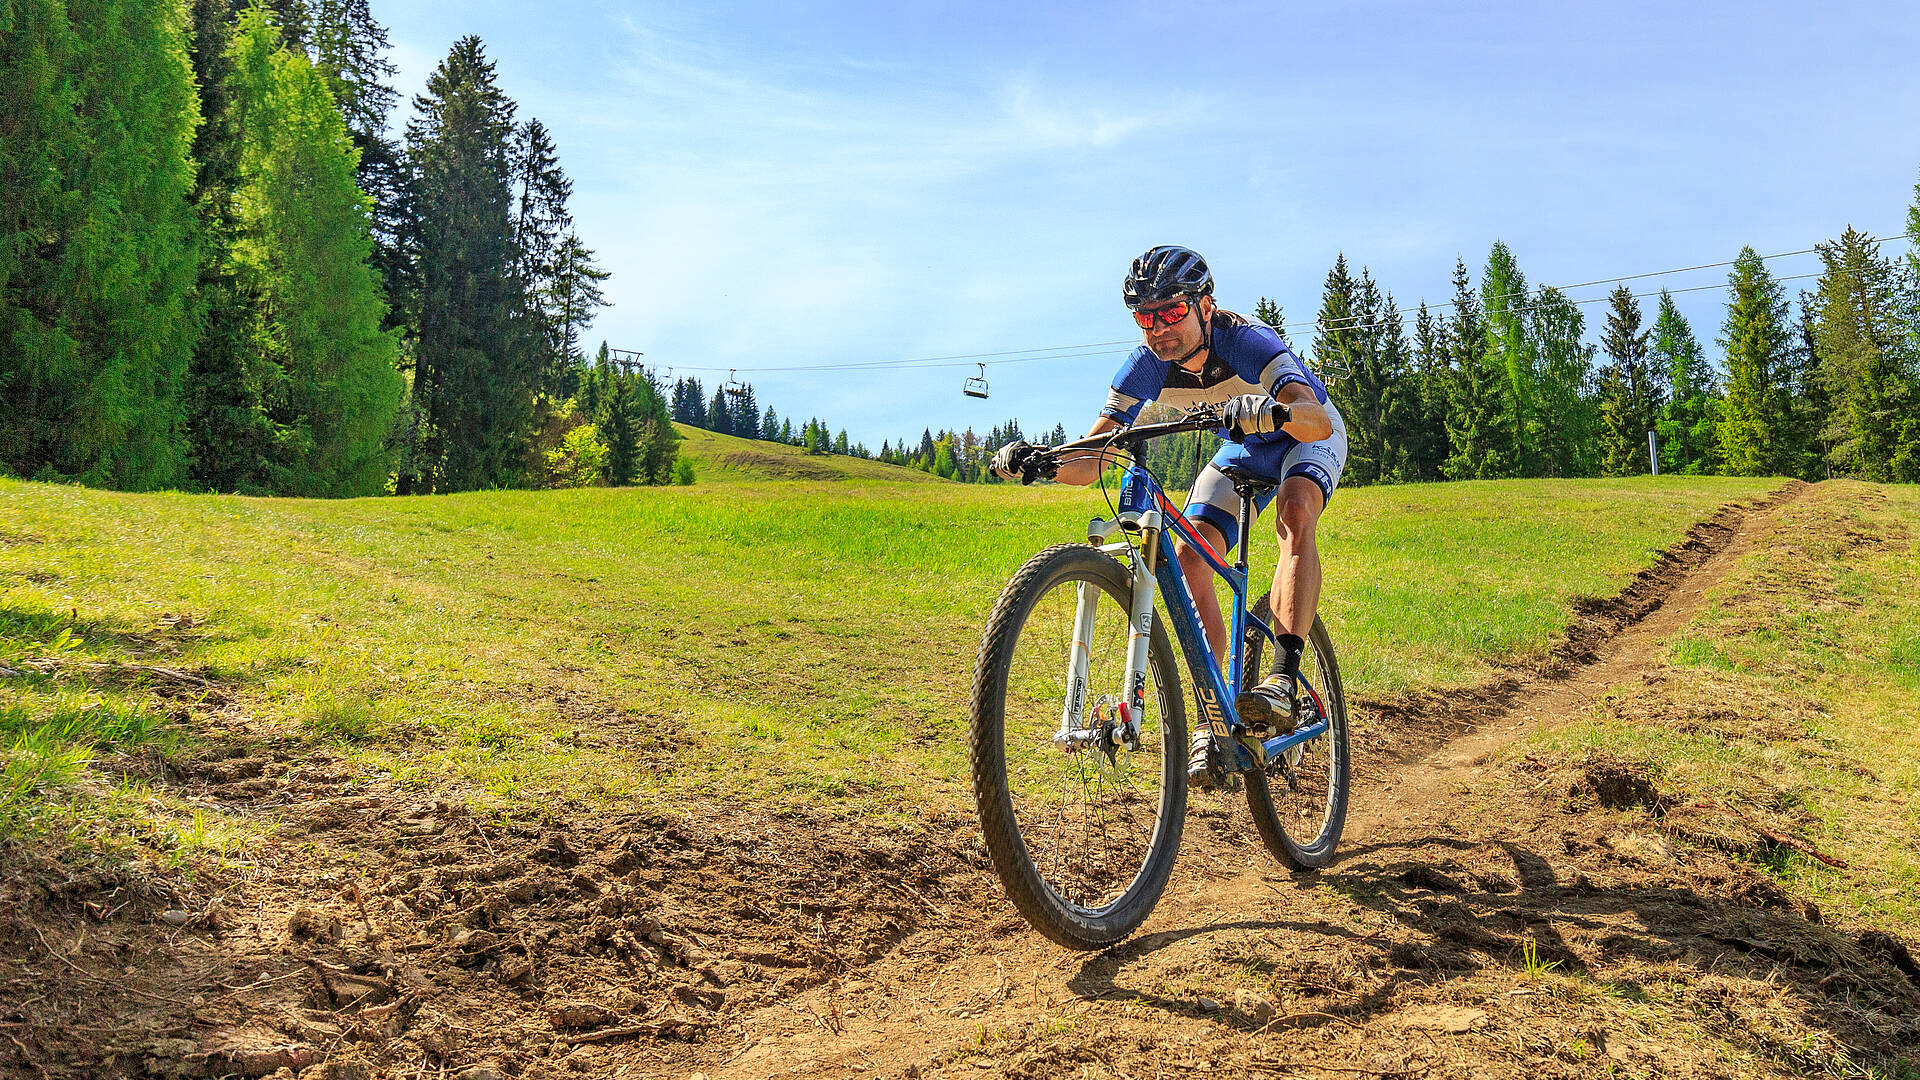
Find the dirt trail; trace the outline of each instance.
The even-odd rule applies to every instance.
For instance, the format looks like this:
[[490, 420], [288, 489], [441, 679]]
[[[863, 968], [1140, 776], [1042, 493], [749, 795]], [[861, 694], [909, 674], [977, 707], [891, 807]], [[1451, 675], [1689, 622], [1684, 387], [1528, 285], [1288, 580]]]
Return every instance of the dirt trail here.
[[[1706, 848], [1673, 846], [1647, 814], [1590, 815], [1566, 800], [1565, 778], [1493, 756], [1537, 726], [1570, 718], [1658, 666], [1656, 649], [1802, 486], [1702, 525], [1619, 596], [1586, 608], [1547, 672], [1521, 672], [1481, 691], [1366, 705], [1356, 711], [1356, 792], [1340, 860], [1321, 873], [1287, 875], [1255, 841], [1239, 800], [1195, 802], [1169, 892], [1139, 936], [1098, 954], [1067, 953], [1031, 933], [997, 889], [971, 816], [957, 808], [898, 825], [711, 806], [653, 808], [610, 817], [602, 808], [555, 807], [545, 822], [493, 825], [433, 793], [362, 780], [297, 746], [260, 745], [238, 729], [229, 747], [198, 762], [126, 761], [119, 766], [223, 812], [284, 822], [243, 875], [167, 880], [132, 867], [7, 866], [0, 889], [0, 1074], [298, 1077], [302, 1080], [627, 1076], [738, 1078], [1158, 1076], [1190, 1071], [1321, 1076], [1748, 1075], [1822, 1066], [1836, 1047], [1920, 1045], [1920, 968], [1899, 941], [1831, 928], [1760, 874]], [[1684, 1017], [1679, 1027], [1651, 1025], [1641, 1014]], [[1739, 1063], [1702, 1046], [1742, 1046]]]

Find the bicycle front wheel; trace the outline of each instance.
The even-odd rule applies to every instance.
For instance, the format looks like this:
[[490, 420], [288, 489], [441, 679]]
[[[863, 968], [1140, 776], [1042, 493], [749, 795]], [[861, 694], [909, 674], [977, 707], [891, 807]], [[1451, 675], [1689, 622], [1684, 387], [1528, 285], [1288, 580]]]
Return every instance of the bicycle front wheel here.
[[[986, 843], [1001, 883], [1022, 914], [1046, 937], [1069, 948], [1096, 949], [1124, 938], [1144, 921], [1164, 890], [1178, 850], [1186, 802], [1184, 703], [1171, 645], [1157, 614], [1150, 629], [1145, 692], [1137, 739], [1128, 740], [1122, 711], [1132, 594], [1132, 578], [1119, 562], [1087, 545], [1054, 546], [1031, 559], [1005, 587], [993, 611], [978, 656], [971, 706], [971, 750], [974, 792]], [[1081, 646], [1087, 683], [1077, 694], [1071, 684]], [[1076, 647], [1076, 622], [1085, 632]]]
[[[1318, 737], [1275, 755], [1265, 769], [1246, 772], [1246, 798], [1258, 833], [1270, 853], [1295, 871], [1319, 868], [1331, 862], [1344, 825], [1350, 774], [1347, 709], [1332, 642], [1323, 623], [1317, 617], [1308, 636], [1302, 667], [1302, 727], [1324, 718], [1327, 731]], [[1260, 660], [1268, 642], [1250, 627], [1245, 658], [1245, 686], [1255, 684], [1265, 675]], [[1255, 611], [1268, 612], [1264, 597]]]

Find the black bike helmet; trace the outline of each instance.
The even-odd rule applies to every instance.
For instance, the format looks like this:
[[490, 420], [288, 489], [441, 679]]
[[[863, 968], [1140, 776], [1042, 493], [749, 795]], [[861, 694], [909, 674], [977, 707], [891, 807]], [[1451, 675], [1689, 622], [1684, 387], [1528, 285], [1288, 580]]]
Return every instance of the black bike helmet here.
[[1123, 294], [1126, 306], [1131, 309], [1167, 301], [1183, 295], [1194, 297], [1209, 295], [1213, 292], [1213, 279], [1204, 259], [1192, 249], [1175, 245], [1160, 245], [1151, 249], [1133, 262], [1124, 281]]

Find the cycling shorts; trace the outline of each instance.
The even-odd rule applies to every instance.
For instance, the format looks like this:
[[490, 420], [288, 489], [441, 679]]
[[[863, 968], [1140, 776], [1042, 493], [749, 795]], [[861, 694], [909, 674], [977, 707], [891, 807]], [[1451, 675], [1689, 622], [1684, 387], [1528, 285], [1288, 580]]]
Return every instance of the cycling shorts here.
[[[1257, 442], [1225, 442], [1196, 480], [1183, 513], [1191, 519], [1214, 525], [1226, 541], [1222, 556], [1237, 546], [1240, 499], [1231, 481], [1221, 471], [1220, 466], [1237, 465], [1257, 477], [1282, 482], [1294, 476], [1303, 476], [1313, 481], [1328, 502], [1335, 491], [1348, 454], [1347, 436], [1343, 418], [1331, 405], [1326, 406], [1333, 432], [1324, 440], [1305, 443], [1289, 438]], [[1255, 512], [1263, 511], [1277, 495], [1277, 488], [1268, 491], [1256, 501]]]

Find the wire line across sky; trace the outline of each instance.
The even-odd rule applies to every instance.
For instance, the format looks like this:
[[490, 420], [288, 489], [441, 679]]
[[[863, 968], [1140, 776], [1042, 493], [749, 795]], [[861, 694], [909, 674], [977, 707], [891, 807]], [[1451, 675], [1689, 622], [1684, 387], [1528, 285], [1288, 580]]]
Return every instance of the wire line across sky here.
[[[990, 366], [1111, 355], [1115, 349], [1138, 347], [1139, 338], [1056, 346], [912, 358], [822, 364], [733, 367], [705, 365], [660, 365], [670, 371], [746, 373], [837, 371], [886, 369], [928, 370]], [[1552, 288], [1562, 292], [1732, 266], [1739, 260], [1734, 259], [1669, 269], [1600, 278]], [[1305, 330], [1351, 329], [1372, 324], [1356, 317], [1323, 325], [1319, 319], [1288, 321], [1278, 328], [1284, 333]], [[1705, 285], [1661, 289], [1632, 294], [1636, 300], [1667, 293], [1678, 294], [1728, 288], [1726, 282]], [[1763, 262], [1819, 252], [1821, 245], [1757, 257]], [[1869, 238], [1870, 243], [1911, 242], [1912, 238], [1905, 231]], [[1777, 283], [1819, 277], [1820, 271], [1774, 278]], [[1570, 301], [1577, 306], [1608, 301], [1609, 294]], [[1429, 306], [1442, 309], [1457, 307], [1457, 301], [1447, 300]], [[1532, 294], [1517, 292], [1490, 298], [1500, 300]], [[1399, 314], [1403, 322], [1409, 315], [1404, 308]]]

